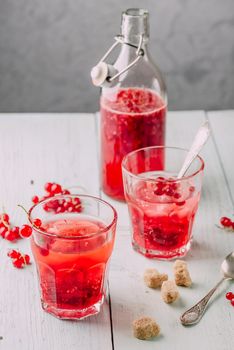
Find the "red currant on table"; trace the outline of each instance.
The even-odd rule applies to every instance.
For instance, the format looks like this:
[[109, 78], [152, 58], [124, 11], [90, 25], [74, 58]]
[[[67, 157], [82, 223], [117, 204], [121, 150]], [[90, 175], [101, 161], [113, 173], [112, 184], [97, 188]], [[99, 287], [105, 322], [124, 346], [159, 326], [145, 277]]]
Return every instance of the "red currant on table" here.
[[21, 255], [21, 253], [20, 252], [13, 249], [14, 250], [10, 250], [7, 254], [7, 256], [13, 259], [19, 258]]
[[24, 261], [22, 257], [17, 258], [12, 260], [13, 265], [17, 268], [23, 268], [24, 264]]
[[63, 196], [64, 195], [68, 195], [71, 194], [70, 191], [65, 189], [65, 190], [62, 191]]
[[27, 254], [24, 255], [24, 260], [27, 265], [30, 264], [30, 256]]
[[25, 255], [16, 250], [10, 250], [7, 255], [12, 259], [12, 263], [14, 267], [18, 268], [22, 268], [26, 265], [29, 265], [30, 263], [30, 256], [27, 254], [25, 254]]
[[62, 192], [62, 188], [61, 185], [54, 183], [53, 183], [51, 187], [51, 191], [49, 191], [53, 194], [58, 194]]
[[17, 226], [14, 227], [8, 230], [8, 233], [7, 231], [4, 238], [9, 241], [14, 241], [21, 238], [21, 236], [19, 234], [19, 227]]
[[221, 217], [220, 222], [220, 224], [224, 227], [228, 228], [232, 226], [232, 220], [230, 218], [226, 217]]
[[1, 215], [0, 221], [1, 219], [1, 221], [9, 224], [9, 215], [5, 213], [4, 213], [2, 214]]
[[32, 197], [32, 201], [35, 205], [36, 204], [39, 202], [39, 197], [35, 195], [35, 196]]
[[19, 236], [15, 234], [14, 231], [10, 230], [9, 229], [6, 233], [4, 238], [9, 241], [13, 241], [17, 239], [18, 237]]
[[231, 305], [234, 306], [234, 297], [231, 301]]
[[19, 234], [19, 227], [17, 226], [13, 227], [11, 230], [15, 235], [16, 239], [21, 238]]
[[23, 225], [20, 230], [20, 236], [26, 238], [31, 236], [32, 232], [32, 227], [28, 225]]
[[[57, 214], [59, 214], [65, 212], [81, 212], [82, 210], [82, 206], [79, 197], [74, 197], [76, 198], [70, 198], [62, 200], [60, 199], [55, 199], [47, 202], [43, 204], [43, 209], [47, 212], [53, 212]], [[34, 196], [32, 199], [33, 204], [37, 204], [39, 202], [48, 198], [52, 198], [57, 195], [59, 194], [63, 195], [67, 195], [71, 194], [69, 190], [62, 188], [61, 184], [51, 182], [47, 182], [44, 187], [45, 190], [47, 194], [40, 198], [38, 196]], [[34, 225], [38, 227], [39, 226], [34, 223]], [[161, 185], [159, 182], [159, 186]], [[164, 183], [163, 186], [165, 186]]]
[[44, 188], [46, 192], [50, 193], [51, 191], [52, 183], [49, 182], [45, 184]]
[[3, 227], [0, 227], [0, 235], [3, 237], [1, 238], [5, 238], [5, 236], [8, 231], [8, 230], [5, 226], [1, 226]]
[[232, 300], [234, 298], [234, 294], [232, 292], [228, 292], [227, 294], [226, 292], [226, 299], [228, 300]]

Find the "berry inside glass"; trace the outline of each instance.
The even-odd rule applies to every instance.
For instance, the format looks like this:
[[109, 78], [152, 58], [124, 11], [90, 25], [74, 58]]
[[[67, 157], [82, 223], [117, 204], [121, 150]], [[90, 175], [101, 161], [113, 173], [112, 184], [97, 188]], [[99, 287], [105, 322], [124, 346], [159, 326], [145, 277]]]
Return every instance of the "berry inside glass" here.
[[122, 167], [126, 200], [128, 205], [129, 213], [132, 226], [132, 243], [135, 250], [150, 258], [154, 258], [169, 259], [183, 256], [188, 252], [191, 243], [193, 222], [196, 214], [200, 197], [203, 171], [204, 165], [202, 158], [198, 156], [194, 161], [184, 177], [178, 180], [176, 177], [182, 165], [186, 155], [187, 151], [179, 148], [163, 147], [164, 151], [164, 170], [158, 170], [155, 166], [155, 161], [160, 153], [161, 147], [149, 147], [132, 152], [124, 158]]
[[[119, 200], [124, 200], [124, 195], [121, 166], [122, 159], [127, 154], [132, 151], [143, 147], [159, 145], [164, 145], [166, 109], [166, 103], [162, 98], [152, 90], [148, 89], [134, 88], [126, 88], [107, 94], [103, 94], [101, 100], [101, 145], [102, 167], [102, 184], [104, 192], [108, 195]], [[163, 153], [158, 158], [158, 167], [162, 168], [163, 160]]]
[[[115, 210], [107, 203], [97, 198], [84, 195], [79, 195], [82, 205], [82, 213], [75, 213], [65, 212], [61, 214], [49, 213], [44, 210], [44, 205], [53, 199], [48, 199], [37, 204], [30, 210], [30, 219], [32, 224], [35, 217], [40, 218], [43, 225], [39, 228], [34, 227], [31, 243], [33, 255], [36, 263], [40, 286], [42, 306], [44, 310], [61, 319], [81, 319], [85, 317], [93, 315], [99, 312], [105, 297], [108, 274], [108, 266], [113, 248], [117, 216]], [[78, 195], [57, 196], [57, 200], [71, 200]]]

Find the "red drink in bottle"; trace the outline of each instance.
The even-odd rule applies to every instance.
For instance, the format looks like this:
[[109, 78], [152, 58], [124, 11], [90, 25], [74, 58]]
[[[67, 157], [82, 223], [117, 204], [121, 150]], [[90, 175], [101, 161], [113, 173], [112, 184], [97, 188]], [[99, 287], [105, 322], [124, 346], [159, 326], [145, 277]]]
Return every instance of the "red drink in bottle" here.
[[[128, 89], [121, 89], [113, 100], [103, 96], [101, 100], [101, 147], [102, 169], [102, 179], [103, 189], [105, 193], [116, 199], [124, 200], [124, 196], [121, 165], [123, 157], [128, 153], [136, 149], [156, 145], [164, 145], [166, 106], [162, 98], [153, 91], [146, 89], [130, 88]], [[163, 152], [162, 156], [158, 158], [158, 169], [163, 169]]]

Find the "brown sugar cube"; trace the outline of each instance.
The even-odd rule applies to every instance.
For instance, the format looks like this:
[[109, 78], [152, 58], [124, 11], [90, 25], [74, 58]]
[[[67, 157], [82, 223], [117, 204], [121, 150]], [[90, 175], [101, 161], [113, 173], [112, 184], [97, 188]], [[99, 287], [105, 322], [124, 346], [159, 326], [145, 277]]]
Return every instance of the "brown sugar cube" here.
[[143, 316], [145, 317], [141, 317], [138, 319], [134, 320], [133, 325], [133, 331], [134, 337], [135, 337], [142, 340], [148, 340], [156, 336], [160, 333], [160, 328], [159, 326], [152, 318]]
[[187, 263], [184, 261], [180, 260], [176, 260], [173, 267], [174, 269], [175, 283], [179, 286], [191, 287], [192, 281], [188, 270]]
[[153, 268], [148, 268], [150, 269], [146, 269], [144, 275], [144, 281], [147, 286], [151, 288], [157, 288], [161, 287], [161, 286], [163, 282], [164, 281], [168, 280], [168, 275], [166, 274], [160, 274], [157, 270]]
[[173, 302], [179, 298], [179, 292], [177, 287], [174, 281], [173, 281], [167, 280], [169, 281], [165, 281], [162, 283], [161, 292], [162, 299], [163, 299], [165, 303], [171, 303]]

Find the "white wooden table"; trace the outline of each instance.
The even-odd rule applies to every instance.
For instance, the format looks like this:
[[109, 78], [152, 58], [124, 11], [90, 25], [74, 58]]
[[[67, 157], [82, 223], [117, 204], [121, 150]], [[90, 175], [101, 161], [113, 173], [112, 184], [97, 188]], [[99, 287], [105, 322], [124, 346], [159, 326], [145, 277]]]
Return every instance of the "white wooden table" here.
[[[129, 223], [126, 205], [108, 199], [117, 208], [119, 215], [119, 222], [115, 247], [111, 264], [109, 283], [110, 295], [99, 315], [77, 322], [61, 321], [44, 312], [41, 308], [35, 268], [35, 264], [22, 270], [13, 268], [7, 254], [8, 248], [13, 246], [30, 253], [29, 241], [23, 240], [14, 245], [0, 238], [0, 349], [7, 350], [76, 350], [80, 349], [89, 350], [131, 350], [149, 349], [175, 350], [192, 349], [234, 350], [234, 310], [224, 297], [227, 290], [234, 290], [234, 286], [229, 281], [221, 287], [204, 317], [198, 325], [185, 329], [179, 322], [180, 314], [206, 293], [220, 277], [220, 262], [234, 247], [234, 234], [224, 233], [214, 226], [222, 215], [232, 215], [234, 208], [234, 164], [233, 160], [234, 136], [234, 111], [213, 112], [189, 111], [186, 112], [170, 112], [168, 117], [167, 136], [167, 144], [188, 147], [196, 130], [206, 117], [210, 120], [213, 135], [202, 153], [206, 163], [202, 198], [194, 229], [194, 240], [191, 251], [186, 256], [194, 283], [191, 289], [180, 288], [181, 300], [173, 305], [166, 305], [161, 300], [159, 291], [147, 289], [142, 280], [142, 275], [146, 267], [155, 267], [167, 273], [172, 277], [172, 262], [163, 262], [147, 259], [134, 252], [131, 247]], [[2, 204], [10, 214], [13, 222], [22, 223], [26, 221], [24, 215], [16, 205], [20, 203], [29, 208], [32, 195], [41, 194], [44, 183], [48, 181], [56, 181], [65, 186], [78, 185], [82, 186], [91, 194], [107, 198], [100, 190], [99, 177], [97, 124], [96, 116], [91, 114], [1, 114], [0, 119], [0, 208]], [[162, 331], [160, 337], [152, 341], [140, 341], [132, 337], [131, 322], [140, 315], [148, 315], [154, 317], [160, 325]]]

